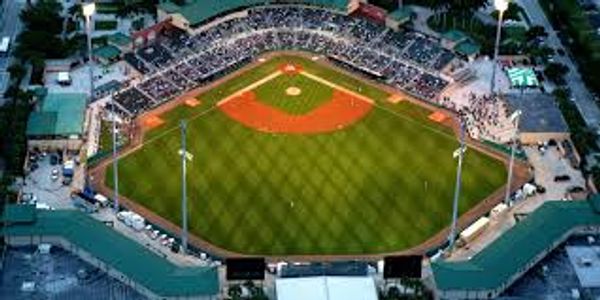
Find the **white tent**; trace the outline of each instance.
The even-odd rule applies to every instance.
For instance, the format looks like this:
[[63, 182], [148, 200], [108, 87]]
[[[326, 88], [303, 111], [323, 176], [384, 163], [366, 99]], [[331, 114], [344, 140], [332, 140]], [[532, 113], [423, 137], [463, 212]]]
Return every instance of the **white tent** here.
[[276, 280], [277, 300], [373, 300], [377, 300], [377, 291], [372, 277], [306, 277], [304, 278], [285, 278]]

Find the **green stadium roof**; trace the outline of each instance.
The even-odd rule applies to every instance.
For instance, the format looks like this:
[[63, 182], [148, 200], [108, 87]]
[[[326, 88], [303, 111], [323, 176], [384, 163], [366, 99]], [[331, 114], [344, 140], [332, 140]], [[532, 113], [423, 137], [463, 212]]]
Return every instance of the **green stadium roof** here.
[[442, 35], [443, 38], [454, 42], [460, 42], [465, 40], [468, 39], [468, 35], [463, 32], [459, 30], [449, 30]]
[[82, 134], [84, 125], [85, 111], [87, 103], [87, 95], [79, 93], [49, 93], [39, 103], [35, 111], [30, 114], [27, 127], [27, 136], [65, 136]]
[[132, 41], [130, 37], [120, 32], [117, 32], [117, 33], [107, 36], [107, 41], [112, 44], [117, 46], [121, 46], [121, 47], [129, 45]]
[[444, 262], [433, 263], [432, 267], [436, 284], [439, 290], [492, 290], [507, 284], [512, 277], [521, 271], [541, 253], [552, 248], [555, 243], [565, 237], [573, 228], [581, 226], [600, 225], [600, 212], [594, 209], [592, 203], [598, 203], [600, 196], [596, 196], [596, 198], [589, 201], [554, 201], [546, 203], [470, 259], [466, 261]]
[[[3, 229], [3, 234], [9, 236], [60, 236], [106, 264], [122, 273], [137, 284], [141, 285], [161, 297], [195, 296], [216, 295], [219, 290], [219, 285], [217, 269], [212, 267], [181, 267], [173, 264], [167, 260], [98, 221], [81, 212], [73, 210], [36, 210], [35, 222], [8, 224]], [[30, 220], [31, 206], [24, 206], [8, 205], [5, 211], [4, 220]]]
[[404, 23], [410, 20], [412, 12], [412, 10], [405, 6], [403, 7], [398, 9], [392, 12], [388, 15], [388, 18], [392, 18], [391, 19], [401, 23]]
[[35, 221], [36, 217], [36, 212], [35, 205], [10, 205], [5, 208], [4, 214], [1, 220], [6, 223], [30, 223]]
[[475, 55], [479, 53], [481, 48], [480, 45], [470, 39], [467, 38], [467, 39], [461, 42], [454, 47], [454, 51], [462, 55], [467, 56]]
[[94, 56], [102, 58], [106, 60], [113, 60], [117, 58], [118, 58], [121, 53], [121, 51], [116, 47], [112, 45], [107, 45], [97, 48], [96, 47], [93, 51]]
[[[281, 3], [280, 1], [266, 0], [188, 0], [184, 5], [180, 6], [170, 1], [166, 1], [159, 4], [159, 8], [168, 13], [178, 13], [187, 19], [191, 26], [195, 26], [208, 20], [217, 15], [247, 7], [273, 3]], [[343, 11], [347, 10], [348, 0], [291, 0], [290, 3], [296, 3], [326, 7]]]

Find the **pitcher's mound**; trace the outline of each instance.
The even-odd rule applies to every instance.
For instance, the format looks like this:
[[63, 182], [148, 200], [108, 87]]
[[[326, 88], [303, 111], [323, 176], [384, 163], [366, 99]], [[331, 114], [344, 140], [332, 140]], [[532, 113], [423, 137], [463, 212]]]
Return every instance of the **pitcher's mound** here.
[[297, 87], [288, 87], [286, 90], [286, 94], [290, 96], [297, 96], [301, 94], [301, 89]]

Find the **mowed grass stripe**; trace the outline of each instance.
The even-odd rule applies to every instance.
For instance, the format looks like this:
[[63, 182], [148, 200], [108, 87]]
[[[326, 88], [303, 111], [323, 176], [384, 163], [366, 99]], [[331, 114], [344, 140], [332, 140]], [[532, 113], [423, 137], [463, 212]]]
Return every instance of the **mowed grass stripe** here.
[[[264, 134], [240, 125], [217, 110], [189, 122], [188, 147], [195, 160], [189, 165], [188, 174], [191, 232], [217, 245], [233, 251], [252, 254], [360, 254], [402, 250], [424, 241], [449, 224], [456, 163], [450, 154], [459, 145], [450, 130], [427, 121], [428, 111], [407, 102], [388, 107], [406, 118], [402, 118], [382, 109], [375, 109], [360, 122], [344, 130], [326, 134], [304, 135]], [[120, 170], [122, 193], [176, 223], [180, 224], [180, 161], [176, 151], [179, 147], [179, 131], [162, 135], [121, 161]], [[466, 154], [460, 211], [464, 212], [501, 186], [506, 175], [501, 163], [471, 149]], [[176, 124], [176, 116], [168, 120]]]

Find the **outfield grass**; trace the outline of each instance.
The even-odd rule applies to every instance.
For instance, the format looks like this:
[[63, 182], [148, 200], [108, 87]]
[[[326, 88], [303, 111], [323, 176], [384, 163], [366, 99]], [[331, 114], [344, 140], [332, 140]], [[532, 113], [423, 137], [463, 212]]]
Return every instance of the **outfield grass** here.
[[[182, 118], [189, 118], [188, 149], [195, 157], [188, 169], [189, 223], [191, 232], [221, 247], [234, 251], [252, 254], [350, 254], [376, 253], [401, 250], [420, 244], [449, 224], [456, 167], [451, 153], [459, 144], [448, 128], [429, 122], [427, 110], [408, 102], [393, 105], [384, 103], [388, 93], [307, 60], [284, 57], [266, 63], [199, 96], [203, 104], [194, 108], [182, 106], [162, 116], [168, 123], [150, 132], [147, 145], [122, 159], [119, 167], [122, 193], [175, 223], [180, 224], [180, 161], [177, 154], [180, 143], [178, 130], [167, 131]], [[208, 110], [216, 101], [273, 72], [281, 62], [292, 60], [302, 65], [305, 70], [377, 100], [382, 106], [371, 111], [363, 120], [343, 130], [327, 134], [295, 135], [261, 133], [235, 122], [216, 109]], [[466, 211], [502, 185], [506, 175], [502, 163], [472, 149], [467, 152], [463, 175], [463, 189], [459, 211]], [[306, 101], [292, 110], [299, 112], [306, 110], [316, 102]], [[321, 89], [323, 85], [307, 83], [309, 89]], [[112, 184], [110, 169], [105, 182]]]

